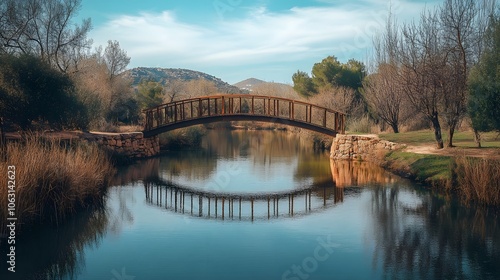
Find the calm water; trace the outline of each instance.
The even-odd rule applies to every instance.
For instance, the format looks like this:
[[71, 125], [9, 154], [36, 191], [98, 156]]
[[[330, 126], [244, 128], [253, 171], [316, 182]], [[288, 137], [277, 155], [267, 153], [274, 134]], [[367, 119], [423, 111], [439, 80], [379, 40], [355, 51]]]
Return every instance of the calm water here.
[[[492, 211], [464, 208], [419, 188], [370, 164], [353, 162], [331, 162], [326, 154], [318, 154], [295, 136], [275, 132], [209, 131], [201, 150], [173, 152], [162, 158], [145, 161], [120, 172], [108, 194], [103, 208], [83, 213], [59, 228], [41, 228], [18, 238], [16, 276], [6, 273], [2, 263], [1, 279], [218, 279], [496, 279], [500, 278], [500, 218]], [[2, 261], [6, 255], [3, 247]]]

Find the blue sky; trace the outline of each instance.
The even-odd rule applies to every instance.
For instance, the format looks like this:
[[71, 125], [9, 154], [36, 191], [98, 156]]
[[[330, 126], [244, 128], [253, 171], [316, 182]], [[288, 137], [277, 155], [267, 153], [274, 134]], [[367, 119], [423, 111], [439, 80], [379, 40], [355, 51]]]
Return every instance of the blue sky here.
[[383, 28], [389, 11], [389, 6], [400, 21], [415, 19], [425, 7], [430, 8], [441, 2], [437, 0], [308, 0], [271, 1], [267, 0], [194, 0], [184, 1], [162, 0], [83, 0], [79, 18], [92, 18], [93, 28], [89, 35], [94, 41], [95, 46], [105, 46], [108, 40], [118, 40], [131, 58], [130, 68], [142, 66], [148, 67], [185, 68], [205, 72], [230, 83], [235, 83], [251, 77], [274, 82], [291, 83], [291, 76], [298, 70], [310, 72], [313, 64], [330, 55], [334, 55], [344, 62], [351, 58], [366, 62], [370, 56], [373, 34]]

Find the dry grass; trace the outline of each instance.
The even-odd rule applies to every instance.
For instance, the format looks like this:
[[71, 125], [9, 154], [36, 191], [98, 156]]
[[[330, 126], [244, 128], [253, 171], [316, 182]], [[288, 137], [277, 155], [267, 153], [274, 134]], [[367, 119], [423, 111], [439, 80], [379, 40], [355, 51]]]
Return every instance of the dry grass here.
[[[8, 166], [15, 166], [16, 206], [16, 215], [19, 225], [46, 222], [58, 223], [66, 217], [81, 208], [86, 207], [101, 200], [104, 191], [113, 172], [113, 168], [107, 156], [95, 145], [84, 143], [79, 143], [71, 145], [65, 145], [57, 140], [48, 140], [32, 135], [27, 137], [22, 143], [9, 143], [8, 148], [8, 157], [6, 162], [0, 163], [0, 198], [0, 219], [5, 223], [7, 216], [7, 172]], [[6, 228], [2, 224], [2, 230]]]
[[485, 159], [481, 159], [466, 157], [456, 157], [453, 170], [453, 179], [459, 195], [467, 202], [475, 202], [483, 205], [500, 206], [500, 160]]

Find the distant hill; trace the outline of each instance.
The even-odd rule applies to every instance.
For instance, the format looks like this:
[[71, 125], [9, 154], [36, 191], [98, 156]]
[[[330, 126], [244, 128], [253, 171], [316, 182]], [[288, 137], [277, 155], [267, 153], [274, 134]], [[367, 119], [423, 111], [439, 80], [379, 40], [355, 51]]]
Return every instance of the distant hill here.
[[235, 86], [229, 84], [216, 77], [202, 72], [185, 69], [162, 68], [142, 67], [138, 67], [126, 71], [125, 75], [127, 75], [131, 77], [133, 81], [133, 86], [137, 86], [141, 80], [145, 79], [149, 79], [160, 83], [166, 85], [169, 81], [176, 80], [190, 81], [191, 80], [204, 79], [213, 82], [217, 88], [219, 92], [224, 93], [242, 93], [247, 92]]
[[252, 91], [252, 88], [259, 84], [268, 83], [264, 81], [254, 78], [250, 78], [243, 81], [239, 82], [233, 85], [241, 89], [245, 90]]

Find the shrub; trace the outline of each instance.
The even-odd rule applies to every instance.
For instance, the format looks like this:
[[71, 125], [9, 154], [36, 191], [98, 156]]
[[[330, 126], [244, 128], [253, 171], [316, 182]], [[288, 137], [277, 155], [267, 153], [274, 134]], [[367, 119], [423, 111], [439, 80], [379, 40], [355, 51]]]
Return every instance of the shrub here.
[[452, 177], [454, 186], [459, 195], [467, 202], [475, 202], [484, 205], [489, 205], [500, 206], [500, 160], [486, 159], [481, 159], [466, 157], [455, 158]]
[[[21, 142], [9, 144], [7, 161], [0, 164], [0, 174], [7, 174], [8, 166], [15, 166], [16, 214], [19, 224], [29, 224], [41, 222], [60, 223], [66, 216], [75, 212], [80, 208], [89, 206], [101, 200], [106, 187], [113, 172], [113, 168], [108, 158], [96, 145], [81, 142], [71, 145], [65, 144], [58, 140], [48, 140], [39, 136], [31, 135]], [[7, 199], [8, 189], [4, 186], [0, 190], [0, 218], [2, 223], [6, 221], [7, 215]], [[0, 176], [0, 185], [5, 186], [8, 185], [6, 176]], [[7, 227], [2, 225], [2, 232]]]

